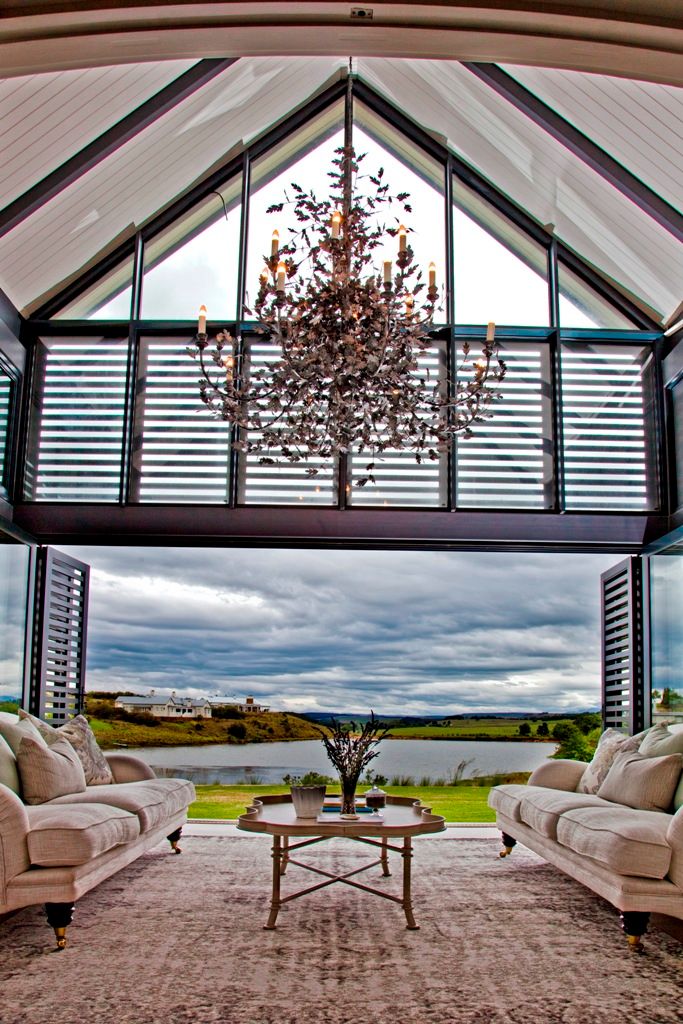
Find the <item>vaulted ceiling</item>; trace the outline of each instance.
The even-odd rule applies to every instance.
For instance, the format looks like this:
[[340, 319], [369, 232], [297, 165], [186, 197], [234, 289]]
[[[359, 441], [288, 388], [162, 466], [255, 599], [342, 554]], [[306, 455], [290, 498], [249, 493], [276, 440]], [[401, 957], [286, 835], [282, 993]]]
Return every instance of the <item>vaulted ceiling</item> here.
[[222, 162], [344, 73], [352, 53], [357, 76], [428, 131], [555, 234], [590, 265], [664, 324], [675, 315], [683, 297], [683, 173], [683, 22], [678, 1], [613, 0], [609, 19], [582, 3], [372, 4], [361, 26], [348, 5], [333, 3], [263, 4], [37, 3], [25, 1], [14, 8], [5, 4], [0, 25], [0, 143], [4, 155], [0, 167], [0, 287], [25, 314]]

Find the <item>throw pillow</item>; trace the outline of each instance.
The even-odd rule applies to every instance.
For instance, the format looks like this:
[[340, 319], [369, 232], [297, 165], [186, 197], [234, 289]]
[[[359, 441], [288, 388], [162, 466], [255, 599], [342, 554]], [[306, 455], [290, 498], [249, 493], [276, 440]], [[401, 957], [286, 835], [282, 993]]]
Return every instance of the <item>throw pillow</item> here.
[[9, 745], [16, 757], [20, 744], [25, 737], [30, 738], [46, 746], [46, 741], [36, 727], [34, 723], [26, 719], [24, 720], [9, 722], [0, 719], [0, 735]]
[[49, 748], [41, 738], [40, 742], [26, 736], [19, 746], [17, 753], [17, 764], [25, 803], [32, 805], [44, 803], [57, 797], [82, 792], [86, 789], [85, 776], [78, 756], [67, 739], [58, 739]]
[[622, 752], [617, 755], [607, 775], [598, 792], [600, 798], [638, 809], [654, 811], [670, 811], [674, 794], [683, 769], [683, 754], [674, 754], [649, 758], [643, 756], [636, 752]]
[[[658, 723], [649, 730], [639, 749], [639, 753], [646, 757], [654, 757], [677, 753], [683, 754], [683, 731], [672, 731], [663, 723]], [[673, 801], [674, 809], [678, 810], [683, 804], [683, 775], [675, 792]]]
[[101, 750], [87, 720], [83, 715], [79, 715], [59, 727], [55, 727], [20, 709], [18, 714], [22, 720], [29, 721], [37, 728], [43, 738], [50, 747], [58, 738], [66, 738], [74, 748], [80, 759], [84, 770], [87, 785], [105, 785], [112, 784], [114, 780], [109, 764]]
[[21, 794], [20, 783], [17, 768], [15, 756], [7, 742], [0, 735], [0, 783], [7, 787], [20, 797]]
[[597, 794], [608, 773], [617, 754], [626, 751], [637, 751], [641, 741], [642, 737], [628, 735], [614, 728], [608, 728], [602, 733], [592, 760], [586, 769], [577, 787], [579, 792], [591, 794]]

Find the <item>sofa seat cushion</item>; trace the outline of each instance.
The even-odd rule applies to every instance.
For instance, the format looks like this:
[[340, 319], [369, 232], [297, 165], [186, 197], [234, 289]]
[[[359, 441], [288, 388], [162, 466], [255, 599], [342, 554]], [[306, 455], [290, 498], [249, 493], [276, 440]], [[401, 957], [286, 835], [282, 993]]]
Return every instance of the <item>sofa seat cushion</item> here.
[[528, 787], [520, 802], [520, 820], [528, 825], [538, 833], [556, 841], [558, 822], [562, 814], [569, 810], [585, 807], [602, 806], [611, 806], [599, 797], [591, 794], [556, 790], [548, 788]]
[[140, 834], [139, 820], [136, 815], [115, 807], [98, 804], [69, 805], [57, 807], [53, 803], [27, 808], [30, 830], [27, 836], [27, 844], [31, 866], [54, 867], [85, 864], [116, 846], [134, 841]]
[[587, 807], [568, 810], [561, 816], [557, 828], [557, 838], [560, 844], [581, 855], [585, 855], [604, 865], [617, 874], [658, 879], [666, 877], [671, 861], [671, 849], [665, 837], [672, 819], [671, 815], [661, 812], [636, 810], [616, 805], [605, 807]]
[[81, 804], [94, 803], [117, 807], [137, 815], [142, 833], [149, 831], [186, 808], [194, 798], [194, 788], [190, 782], [180, 779], [155, 779], [135, 782], [89, 787], [85, 792], [58, 798], [50, 803], [52, 807], [62, 804]]
[[491, 789], [488, 799], [489, 806], [515, 821], [521, 821], [519, 810], [521, 800], [528, 790], [527, 784], [501, 784]]

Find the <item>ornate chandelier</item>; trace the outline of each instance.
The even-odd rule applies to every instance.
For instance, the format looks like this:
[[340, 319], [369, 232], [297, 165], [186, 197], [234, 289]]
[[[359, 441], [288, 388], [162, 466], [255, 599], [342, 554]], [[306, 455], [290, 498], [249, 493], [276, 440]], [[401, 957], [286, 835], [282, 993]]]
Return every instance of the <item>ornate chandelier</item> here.
[[[280, 245], [277, 230], [263, 269], [253, 311], [258, 331], [266, 333], [277, 355], [268, 367], [252, 370], [244, 360], [242, 344], [223, 329], [212, 342], [206, 334], [206, 309], [200, 310], [198, 332], [187, 352], [200, 364], [199, 394], [214, 418], [233, 424], [232, 447], [240, 452], [257, 454], [261, 464], [305, 463], [308, 476], [317, 476], [321, 461], [357, 453], [367, 458], [364, 474], [353, 479], [357, 488], [374, 481], [375, 461], [389, 450], [410, 451], [417, 462], [436, 459], [451, 448], [455, 436], [470, 437], [473, 425], [486, 419], [506, 370], [496, 348], [494, 324], [489, 324], [486, 341], [476, 362], [465, 342], [462, 361], [448, 379], [432, 379], [419, 360], [432, 344], [430, 332], [439, 298], [434, 264], [430, 264], [426, 284], [416, 263], [405, 225], [386, 227], [381, 221], [390, 204], [397, 203], [409, 215], [408, 193], [392, 195], [382, 173], [361, 176], [347, 123], [346, 145], [336, 151], [330, 176], [330, 196], [323, 199], [293, 183], [291, 196], [267, 212], [280, 212], [288, 202], [298, 223], [288, 243]], [[379, 273], [375, 262], [386, 245], [386, 235], [393, 239], [396, 261], [385, 259]]]

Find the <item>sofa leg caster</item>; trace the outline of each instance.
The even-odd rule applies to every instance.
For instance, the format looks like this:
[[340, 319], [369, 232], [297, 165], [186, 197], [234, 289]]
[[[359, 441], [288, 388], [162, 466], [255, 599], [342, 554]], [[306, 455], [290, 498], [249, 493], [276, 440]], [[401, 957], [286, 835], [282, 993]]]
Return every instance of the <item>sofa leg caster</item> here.
[[167, 837], [167, 838], [170, 843], [173, 853], [180, 854], [182, 851], [179, 845], [179, 841], [181, 837], [182, 831], [182, 827], [181, 826]]
[[514, 838], [503, 832], [501, 836], [504, 848], [499, 854], [499, 858], [504, 858], [510, 855], [517, 842]]
[[629, 949], [635, 952], [642, 952], [643, 948], [640, 940], [647, 930], [650, 914], [646, 912], [621, 912], [621, 919], [623, 931], [626, 935]]
[[57, 945], [57, 950], [64, 950], [67, 944], [66, 933], [68, 925], [72, 922], [74, 907], [73, 903], [46, 903], [45, 908], [47, 919], [50, 926], [54, 929]]

